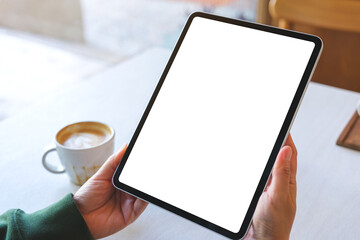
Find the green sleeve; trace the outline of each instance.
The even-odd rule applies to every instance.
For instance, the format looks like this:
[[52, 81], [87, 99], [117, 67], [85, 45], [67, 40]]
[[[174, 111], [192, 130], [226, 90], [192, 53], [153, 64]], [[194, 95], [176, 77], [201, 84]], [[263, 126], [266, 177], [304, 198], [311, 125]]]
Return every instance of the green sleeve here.
[[82, 216], [76, 206], [73, 199], [72, 194], [68, 194], [60, 201], [46, 208], [28, 215], [20, 209], [13, 209], [6, 212], [2, 215], [0, 215], [0, 240], [6, 239], [7, 240], [24, 240], [30, 240], [35, 239], [39, 240], [46, 239], [69, 239], [84, 240], [93, 239]]

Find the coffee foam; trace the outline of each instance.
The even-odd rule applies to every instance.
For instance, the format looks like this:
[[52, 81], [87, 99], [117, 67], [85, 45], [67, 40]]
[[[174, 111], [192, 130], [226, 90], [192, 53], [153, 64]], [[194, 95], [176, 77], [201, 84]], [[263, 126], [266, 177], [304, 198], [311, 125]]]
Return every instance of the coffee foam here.
[[81, 122], [79, 123], [72, 124], [66, 127], [59, 131], [57, 135], [56, 140], [62, 145], [69, 148], [80, 149], [89, 148], [97, 146], [108, 140], [112, 134], [112, 130], [110, 128], [103, 124], [95, 122]]
[[62, 144], [67, 147], [74, 148], [86, 148], [93, 147], [99, 145], [106, 140], [107, 136], [107, 135], [100, 132], [94, 133], [96, 132], [76, 132], [69, 136]]

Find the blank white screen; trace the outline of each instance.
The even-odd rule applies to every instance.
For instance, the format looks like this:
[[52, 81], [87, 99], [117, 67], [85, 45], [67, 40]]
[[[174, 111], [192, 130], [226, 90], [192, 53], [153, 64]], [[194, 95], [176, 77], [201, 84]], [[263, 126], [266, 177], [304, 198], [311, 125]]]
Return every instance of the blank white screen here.
[[182, 44], [120, 176], [119, 181], [233, 232], [238, 232], [257, 186], [297, 88], [314, 47], [315, 43], [202, 18], [195, 17]]

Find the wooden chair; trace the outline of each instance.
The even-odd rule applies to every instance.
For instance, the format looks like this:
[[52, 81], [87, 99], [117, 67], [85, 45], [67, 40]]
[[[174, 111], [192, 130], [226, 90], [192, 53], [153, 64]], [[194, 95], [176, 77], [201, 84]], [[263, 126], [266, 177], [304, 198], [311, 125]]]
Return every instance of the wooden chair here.
[[271, 0], [269, 4], [269, 8], [271, 16], [278, 21], [278, 27], [309, 33], [320, 36], [323, 40], [324, 46], [323, 52], [312, 79], [313, 81], [354, 91], [360, 92], [360, 0]]

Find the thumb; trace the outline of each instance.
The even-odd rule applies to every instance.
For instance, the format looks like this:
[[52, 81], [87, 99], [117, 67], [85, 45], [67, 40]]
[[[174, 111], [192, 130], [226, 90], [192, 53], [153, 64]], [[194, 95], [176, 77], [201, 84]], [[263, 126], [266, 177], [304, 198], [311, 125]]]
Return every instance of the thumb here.
[[269, 187], [269, 191], [270, 193], [276, 195], [274, 196], [280, 195], [283, 193], [288, 193], [289, 189], [290, 175], [291, 172], [290, 167], [290, 160], [292, 155], [292, 151], [291, 147], [287, 146], [284, 146], [280, 151], [277, 157], [272, 173], [272, 181], [270, 186]]
[[121, 148], [119, 152], [116, 153], [109, 157], [98, 171], [96, 174], [96, 177], [98, 177], [102, 179], [107, 179], [105, 180], [111, 179], [117, 167], [121, 161], [127, 148], [127, 144], [124, 144]]

